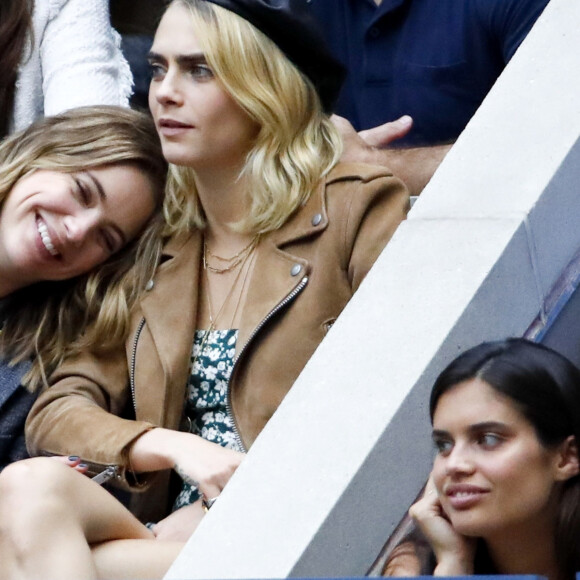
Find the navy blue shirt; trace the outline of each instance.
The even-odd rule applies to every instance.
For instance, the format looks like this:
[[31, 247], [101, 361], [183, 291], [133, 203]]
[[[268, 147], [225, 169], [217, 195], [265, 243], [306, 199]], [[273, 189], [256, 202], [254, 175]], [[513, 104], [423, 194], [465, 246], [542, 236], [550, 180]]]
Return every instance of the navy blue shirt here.
[[349, 74], [335, 111], [350, 120], [357, 130], [373, 127], [407, 114], [414, 118], [414, 126], [409, 136], [397, 142], [401, 145], [425, 145], [455, 141], [547, 4], [549, 0], [383, 0], [379, 7], [371, 0], [309, 0], [312, 11], [319, 21], [333, 53], [348, 67]]

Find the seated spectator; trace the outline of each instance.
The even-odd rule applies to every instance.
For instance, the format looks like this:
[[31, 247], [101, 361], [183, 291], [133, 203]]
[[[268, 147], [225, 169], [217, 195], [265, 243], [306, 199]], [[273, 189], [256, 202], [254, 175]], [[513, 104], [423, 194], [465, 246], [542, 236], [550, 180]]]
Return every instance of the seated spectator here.
[[12, 131], [23, 129], [41, 115], [53, 115], [73, 107], [98, 104], [128, 106], [132, 82], [130, 69], [121, 52], [119, 35], [110, 27], [108, 0], [1, 0], [0, 9], [0, 137]]
[[[164, 188], [165, 166], [155, 128], [148, 116], [128, 109], [102, 106], [72, 109], [67, 113], [37, 121], [27, 129], [7, 137], [0, 146], [0, 350], [7, 361], [25, 363], [27, 390], [19, 386], [23, 370], [6, 365], [0, 368], [0, 468], [26, 455], [23, 433], [26, 415], [45, 374], [51, 372], [64, 356], [103, 340], [108, 335], [112, 340], [122, 332], [123, 313], [132, 300], [127, 272], [135, 262], [135, 244], [122, 248], [147, 227], [151, 236], [157, 227], [151, 216], [159, 213]], [[96, 330], [80, 338], [90, 321], [96, 322]]]
[[[307, 362], [405, 216], [409, 197], [402, 183], [382, 168], [339, 164], [341, 139], [329, 116], [344, 73], [314, 32], [300, 0], [285, 0], [272, 3], [249, 0], [173, 0], [161, 20], [149, 57], [153, 72], [149, 104], [161, 138], [164, 155], [171, 164], [166, 207], [169, 234], [160, 265], [145, 296], [135, 308], [126, 347], [105, 357], [88, 351], [60, 365], [29, 416], [27, 432], [31, 452], [79, 455], [93, 467], [116, 469], [118, 481], [140, 492], [132, 506], [144, 521], [166, 515], [173, 505], [177, 510], [150, 531], [98, 485], [59, 463], [41, 457], [10, 465], [0, 476], [0, 518], [3, 528], [0, 560], [16, 577], [34, 577], [40, 568], [48, 577], [161, 577], [203, 514], [202, 507], [209, 509]], [[170, 494], [169, 478], [173, 469], [179, 494]]]
[[[73, 107], [98, 104], [128, 106], [132, 82], [130, 69], [119, 48], [119, 37], [110, 26], [107, 0], [0, 0], [0, 139], [11, 132], [23, 129], [36, 119], [46, 115], [53, 115]], [[14, 426], [21, 425], [32, 396], [17, 385], [28, 369], [28, 363], [8, 367], [7, 362], [0, 360], [0, 374], [3, 390], [0, 394], [0, 409], [5, 420], [14, 422]], [[24, 451], [23, 447], [13, 458], [19, 457]], [[0, 456], [7, 457], [1, 450]]]
[[[578, 444], [580, 433], [580, 372], [561, 354], [521, 338], [482, 344], [463, 353], [444, 370], [436, 381], [431, 394], [430, 407], [436, 456], [431, 475], [423, 496], [409, 511], [433, 550], [433, 566], [430, 570], [413, 571], [445, 576], [480, 574], [530, 574], [544, 576], [552, 580], [572, 579], [580, 567], [580, 486]], [[398, 547], [404, 558], [407, 546]]]
[[[419, 193], [475, 112], [547, 4], [549, 0], [381, 0], [311, 0], [309, 6], [320, 24], [335, 56], [347, 66], [349, 72], [335, 112], [349, 121], [373, 146], [398, 146], [375, 152], [359, 141], [357, 150], [354, 130], [344, 121], [339, 125], [352, 139], [351, 147], [347, 147], [348, 157], [386, 165], [406, 182], [412, 193]], [[393, 125], [380, 126], [398, 119]]]

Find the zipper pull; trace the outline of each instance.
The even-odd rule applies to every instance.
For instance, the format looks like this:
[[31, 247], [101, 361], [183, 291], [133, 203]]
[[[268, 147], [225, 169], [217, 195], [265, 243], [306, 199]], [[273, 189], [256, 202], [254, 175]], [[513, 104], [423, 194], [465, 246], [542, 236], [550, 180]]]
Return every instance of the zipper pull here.
[[118, 468], [115, 466], [108, 466], [107, 468], [98, 474], [91, 478], [96, 483], [101, 485], [113, 478], [116, 477]]

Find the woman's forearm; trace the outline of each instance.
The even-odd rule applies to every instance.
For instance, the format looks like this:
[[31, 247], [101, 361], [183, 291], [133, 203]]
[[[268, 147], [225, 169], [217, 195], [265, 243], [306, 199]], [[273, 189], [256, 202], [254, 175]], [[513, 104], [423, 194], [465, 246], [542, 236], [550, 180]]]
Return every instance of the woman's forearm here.
[[147, 472], [171, 469], [175, 466], [176, 460], [174, 454], [176, 448], [179, 444], [180, 432], [162, 428], [155, 428], [148, 431], [135, 440], [129, 450], [129, 458], [132, 469], [137, 472]]
[[198, 435], [161, 428], [154, 428], [136, 439], [129, 450], [129, 460], [133, 471], [140, 472], [174, 469], [184, 481], [199, 488], [201, 492], [209, 498], [217, 497], [244, 457], [242, 453], [228, 449], [217, 444], [203, 439]]

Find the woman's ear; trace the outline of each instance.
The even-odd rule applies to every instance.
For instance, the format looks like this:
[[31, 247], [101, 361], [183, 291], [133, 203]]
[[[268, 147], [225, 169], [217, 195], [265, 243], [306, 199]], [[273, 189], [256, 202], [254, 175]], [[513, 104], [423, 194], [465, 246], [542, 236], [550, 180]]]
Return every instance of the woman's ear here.
[[574, 436], [571, 435], [560, 445], [558, 455], [558, 462], [556, 466], [556, 481], [565, 481], [579, 474], [580, 472], [580, 461], [578, 455], [578, 447]]

